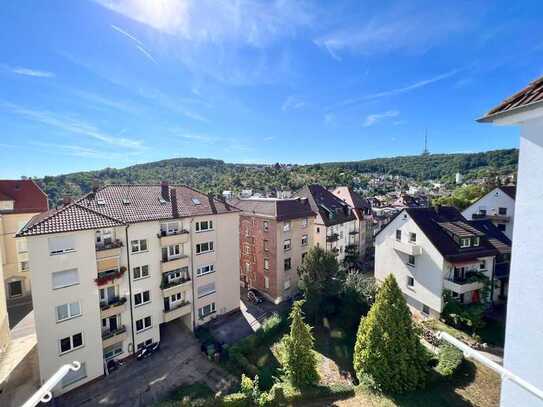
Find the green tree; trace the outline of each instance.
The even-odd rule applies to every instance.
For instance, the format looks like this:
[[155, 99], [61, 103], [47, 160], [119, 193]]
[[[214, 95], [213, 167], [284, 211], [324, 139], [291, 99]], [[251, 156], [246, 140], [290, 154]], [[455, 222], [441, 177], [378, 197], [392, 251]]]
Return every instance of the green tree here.
[[330, 300], [338, 295], [342, 288], [343, 274], [335, 257], [331, 252], [325, 252], [321, 247], [314, 247], [307, 252], [302, 265], [298, 267], [299, 281], [299, 286], [304, 295], [306, 301], [305, 308], [315, 322], [317, 321], [322, 311], [326, 312], [327, 305], [330, 305]]
[[358, 331], [354, 352], [354, 358], [353, 363], [358, 379], [362, 382], [368, 379], [383, 391], [399, 393], [422, 387], [426, 383], [428, 355], [420, 341], [418, 333], [413, 324], [410, 311], [393, 275], [391, 273], [383, 283], [377, 295], [376, 300], [366, 318], [362, 318]]
[[311, 332], [311, 327], [304, 322], [302, 310], [303, 300], [294, 302], [292, 309], [289, 316], [291, 323], [291, 329], [290, 334], [284, 337], [283, 341], [284, 353], [282, 362], [284, 371], [288, 379], [292, 385], [298, 388], [317, 383], [319, 376], [317, 370], [317, 360], [313, 349], [314, 345], [314, 338]]
[[461, 210], [466, 208], [478, 199], [490, 191], [487, 186], [483, 185], [465, 185], [455, 189], [452, 194], [435, 199], [432, 203], [434, 205], [453, 206]]

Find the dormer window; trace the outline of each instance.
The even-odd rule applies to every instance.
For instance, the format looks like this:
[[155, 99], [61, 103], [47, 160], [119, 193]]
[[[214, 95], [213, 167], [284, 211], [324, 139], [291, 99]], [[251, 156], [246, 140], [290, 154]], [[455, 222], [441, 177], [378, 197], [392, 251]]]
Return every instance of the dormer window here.
[[471, 246], [471, 243], [470, 238], [461, 238], [460, 241], [460, 247], [462, 248], [466, 248]]
[[475, 237], [473, 242], [473, 246], [477, 246], [476, 247], [480, 245], [480, 237], [476, 236], [478, 237]]

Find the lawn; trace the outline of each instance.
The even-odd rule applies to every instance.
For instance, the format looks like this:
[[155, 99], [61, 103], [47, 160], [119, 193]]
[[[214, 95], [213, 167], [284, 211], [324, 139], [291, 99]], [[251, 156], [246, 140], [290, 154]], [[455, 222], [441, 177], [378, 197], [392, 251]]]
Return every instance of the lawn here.
[[[479, 342], [488, 344], [500, 347], [504, 347], [505, 333], [505, 323], [500, 321], [488, 319], [490, 320], [485, 320], [485, 325], [476, 333], [479, 338]], [[470, 333], [450, 326], [441, 321], [433, 319], [425, 320], [424, 324], [435, 331], [444, 331], [468, 344], [474, 341], [475, 339]]]

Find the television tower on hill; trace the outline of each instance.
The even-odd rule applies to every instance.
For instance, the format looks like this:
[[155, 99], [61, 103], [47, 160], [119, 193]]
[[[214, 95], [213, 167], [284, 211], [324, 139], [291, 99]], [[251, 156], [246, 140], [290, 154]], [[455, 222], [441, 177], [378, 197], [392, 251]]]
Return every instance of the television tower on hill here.
[[427, 138], [427, 129], [425, 129], [425, 138], [424, 149], [422, 153], [422, 156], [428, 156], [430, 153], [428, 149]]

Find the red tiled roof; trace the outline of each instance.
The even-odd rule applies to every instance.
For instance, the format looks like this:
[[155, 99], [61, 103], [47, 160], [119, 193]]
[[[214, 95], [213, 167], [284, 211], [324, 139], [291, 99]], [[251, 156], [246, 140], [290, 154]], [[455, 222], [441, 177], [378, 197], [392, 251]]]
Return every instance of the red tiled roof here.
[[492, 109], [478, 121], [490, 121], [492, 117], [506, 113], [508, 113], [535, 103], [543, 102], [543, 76], [533, 81], [526, 87], [512, 96], [503, 101], [502, 103]]
[[43, 212], [49, 210], [47, 196], [33, 180], [0, 180], [0, 201], [10, 200], [14, 201], [14, 210], [8, 212], [10, 213], [22, 213]]
[[110, 185], [88, 194], [71, 204], [59, 209], [35, 218], [20, 231], [21, 236], [32, 235], [109, 227], [138, 222], [237, 212], [239, 209], [188, 187], [175, 185], [168, 187], [168, 200], [161, 200], [161, 185]]

